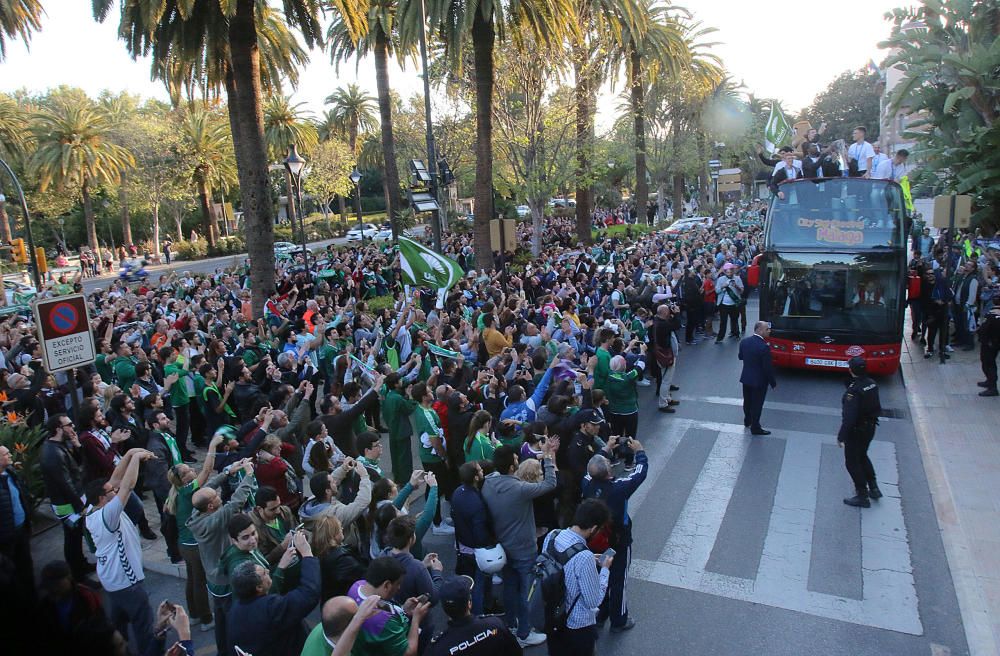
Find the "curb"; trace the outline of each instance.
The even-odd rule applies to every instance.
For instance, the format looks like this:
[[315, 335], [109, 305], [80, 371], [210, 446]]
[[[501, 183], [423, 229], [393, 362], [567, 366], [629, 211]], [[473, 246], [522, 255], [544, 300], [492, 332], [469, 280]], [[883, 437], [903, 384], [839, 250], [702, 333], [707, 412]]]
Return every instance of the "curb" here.
[[[969, 651], [971, 656], [1000, 656], [1000, 651], [993, 631], [992, 620], [983, 590], [975, 572], [972, 553], [956, 509], [952, 491], [933, 437], [925, 427], [929, 424], [929, 419], [912, 386], [904, 386], [925, 473], [930, 491], [941, 538], [950, 570]], [[912, 369], [912, 361], [901, 366], [901, 371], [905, 368]], [[909, 342], [905, 350], [910, 351]]]

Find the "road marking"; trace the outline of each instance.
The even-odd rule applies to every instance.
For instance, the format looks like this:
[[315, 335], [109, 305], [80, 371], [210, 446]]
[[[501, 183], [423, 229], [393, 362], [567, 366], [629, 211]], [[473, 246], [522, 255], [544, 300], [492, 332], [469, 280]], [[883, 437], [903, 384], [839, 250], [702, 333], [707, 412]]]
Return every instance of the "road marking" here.
[[[923, 635], [905, 525], [898, 489], [898, 470], [894, 444], [884, 441], [873, 441], [870, 453], [885, 497], [861, 512], [863, 600], [857, 600], [808, 590], [809, 568], [812, 540], [824, 538], [813, 533], [816, 503], [840, 503], [840, 499], [816, 499], [823, 443], [834, 443], [834, 436], [776, 429], [771, 439], [786, 439], [785, 452], [758, 573], [752, 581], [705, 570], [738, 478], [750, 438], [741, 425], [710, 422], [691, 422], [687, 425], [720, 432], [718, 439], [657, 561], [634, 560], [630, 574], [636, 579], [867, 626], [916, 635]], [[671, 442], [676, 438], [675, 431], [687, 430], [678, 423], [670, 432]], [[644, 497], [631, 504], [635, 509]], [[656, 483], [648, 480], [643, 488]], [[651, 466], [653, 472], [663, 471]]]
[[[794, 403], [771, 401], [765, 401], [764, 411], [773, 410], [834, 417], [841, 417], [841, 408]], [[707, 396], [703, 397], [690, 395], [675, 395], [674, 398], [681, 401], [695, 402], [742, 407], [743, 399], [739, 397]], [[879, 416], [879, 422], [898, 420], [898, 417]]]

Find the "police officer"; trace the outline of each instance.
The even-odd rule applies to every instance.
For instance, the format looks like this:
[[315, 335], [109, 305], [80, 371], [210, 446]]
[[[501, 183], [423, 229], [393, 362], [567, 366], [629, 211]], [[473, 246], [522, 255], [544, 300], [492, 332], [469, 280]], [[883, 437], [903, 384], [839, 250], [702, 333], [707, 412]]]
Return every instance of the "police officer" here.
[[438, 598], [443, 609], [449, 618], [448, 628], [432, 640], [427, 652], [427, 656], [452, 656], [459, 653], [465, 656], [520, 656], [523, 651], [517, 640], [498, 616], [476, 617], [471, 614], [472, 602], [471, 593], [473, 582], [469, 576], [453, 576], [444, 580], [438, 591]]
[[840, 446], [844, 448], [846, 468], [855, 486], [856, 496], [842, 500], [847, 505], [865, 508], [871, 507], [869, 499], [878, 499], [883, 496], [877, 485], [875, 472], [867, 453], [870, 444], [873, 438], [881, 409], [877, 384], [867, 374], [865, 359], [856, 356], [851, 358], [848, 363], [850, 373], [852, 377], [842, 399], [842, 422], [837, 438]]
[[997, 385], [997, 357], [1000, 352], [1000, 306], [995, 306], [985, 315], [979, 328], [981, 353], [981, 365], [986, 379], [976, 384], [985, 388], [978, 396], [993, 397], [1000, 396]]

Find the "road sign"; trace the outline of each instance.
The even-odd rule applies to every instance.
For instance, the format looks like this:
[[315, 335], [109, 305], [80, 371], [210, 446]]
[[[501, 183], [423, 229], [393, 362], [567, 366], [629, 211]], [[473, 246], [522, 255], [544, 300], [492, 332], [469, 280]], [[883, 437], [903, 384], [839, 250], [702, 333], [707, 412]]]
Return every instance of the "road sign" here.
[[42, 345], [44, 367], [51, 373], [89, 364], [95, 360], [96, 353], [84, 296], [80, 295], [72, 295], [37, 301], [34, 305], [34, 313], [39, 332], [39, 340]]

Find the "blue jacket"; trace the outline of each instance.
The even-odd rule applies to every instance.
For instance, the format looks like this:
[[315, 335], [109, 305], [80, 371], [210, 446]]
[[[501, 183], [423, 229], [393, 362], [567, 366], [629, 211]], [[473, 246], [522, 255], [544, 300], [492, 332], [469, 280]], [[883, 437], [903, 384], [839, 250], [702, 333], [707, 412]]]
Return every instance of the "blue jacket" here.
[[764, 387], [768, 385], [774, 388], [776, 384], [770, 347], [763, 338], [755, 334], [741, 340], [739, 347], [739, 358], [743, 363], [743, 368], [740, 380], [742, 384], [754, 387]]
[[307, 635], [303, 621], [320, 602], [320, 569], [318, 560], [313, 556], [301, 559], [301, 576], [299, 586], [284, 595], [268, 594], [245, 601], [236, 598], [226, 618], [227, 625], [237, 629], [229, 632], [228, 654], [236, 654], [234, 646], [238, 646], [245, 651], [256, 656], [299, 656]]
[[622, 478], [607, 480], [593, 480], [589, 475], [585, 476], [582, 485], [582, 497], [586, 499], [591, 498], [602, 499], [609, 507], [615, 531], [615, 539], [612, 544], [615, 548], [625, 547], [632, 544], [631, 525], [631, 519], [628, 513], [628, 500], [645, 480], [649, 469], [648, 458], [645, 451], [638, 451], [635, 455], [635, 468], [629, 476]]
[[508, 404], [506, 408], [500, 413], [501, 421], [505, 419], [515, 419], [521, 422], [527, 422], [535, 420], [537, 410], [541, 405], [551, 380], [552, 376], [552, 369], [550, 366], [546, 371], [536, 387], [531, 397], [525, 400]]
[[480, 491], [463, 484], [453, 492], [451, 502], [451, 511], [454, 524], [456, 541], [464, 546], [472, 548], [482, 548], [491, 547], [497, 543], [490, 525], [487, 507]]

